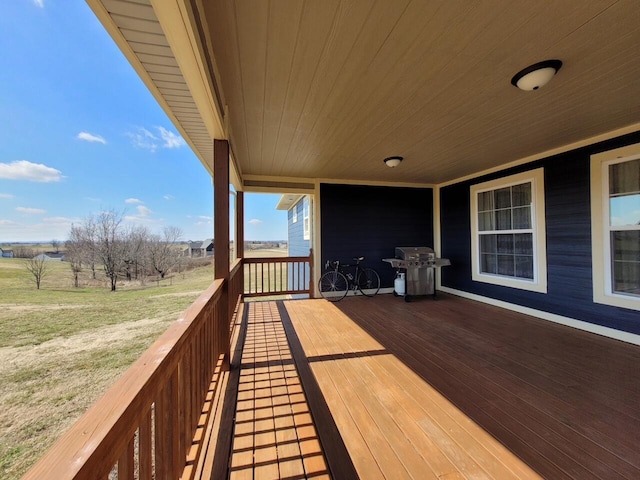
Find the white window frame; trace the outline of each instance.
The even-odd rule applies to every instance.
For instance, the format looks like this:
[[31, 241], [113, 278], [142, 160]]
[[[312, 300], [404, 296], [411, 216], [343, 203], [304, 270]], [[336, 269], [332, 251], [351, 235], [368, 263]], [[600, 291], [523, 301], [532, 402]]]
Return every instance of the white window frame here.
[[297, 223], [298, 221], [298, 203], [296, 203], [292, 208], [292, 223]]
[[310, 200], [308, 196], [305, 196], [303, 200], [303, 240], [310, 240]]
[[[543, 293], [547, 293], [547, 272], [544, 179], [544, 169], [540, 168], [525, 172], [470, 186], [471, 246], [472, 268], [472, 279], [475, 281]], [[494, 190], [528, 182], [531, 182], [531, 194], [532, 198], [531, 209], [533, 252], [533, 279], [526, 279], [495, 274], [481, 273], [480, 258], [480, 233], [478, 229], [478, 194], [485, 191]], [[514, 233], [509, 230], [505, 230], [504, 233]]]
[[621, 163], [640, 158], [640, 144], [635, 144], [591, 156], [591, 188], [592, 256], [593, 302], [636, 310], [640, 310], [640, 297], [613, 292], [612, 283], [611, 251], [610, 240], [609, 181], [609, 165], [616, 163]]

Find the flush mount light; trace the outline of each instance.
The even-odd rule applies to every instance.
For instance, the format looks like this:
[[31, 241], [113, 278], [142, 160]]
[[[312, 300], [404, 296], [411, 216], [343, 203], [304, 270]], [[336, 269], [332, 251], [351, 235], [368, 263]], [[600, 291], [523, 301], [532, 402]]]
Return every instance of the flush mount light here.
[[404, 157], [398, 156], [392, 156], [384, 159], [384, 162], [388, 167], [393, 168], [397, 166], [402, 162], [403, 158]]
[[522, 90], [529, 91], [537, 90], [549, 82], [562, 66], [562, 62], [559, 60], [547, 60], [527, 67], [519, 72], [511, 79], [511, 83]]

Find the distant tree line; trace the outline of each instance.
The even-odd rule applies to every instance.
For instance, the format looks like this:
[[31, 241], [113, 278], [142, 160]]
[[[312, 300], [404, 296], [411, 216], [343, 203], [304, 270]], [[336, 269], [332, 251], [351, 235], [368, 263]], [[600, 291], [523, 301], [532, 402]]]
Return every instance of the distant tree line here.
[[152, 234], [147, 227], [138, 225], [131, 226], [124, 224], [122, 215], [112, 210], [89, 216], [80, 225], [73, 225], [66, 243], [66, 260], [69, 264], [74, 277], [74, 285], [78, 288], [80, 272], [86, 269], [91, 271], [92, 278], [96, 279], [96, 268], [102, 267], [103, 272], [109, 280], [111, 291], [116, 291], [118, 279], [137, 280], [143, 281], [150, 276], [164, 278], [168, 273], [177, 268], [182, 260], [181, 251], [175, 244], [182, 238], [182, 231], [176, 227], [165, 227], [160, 235]]

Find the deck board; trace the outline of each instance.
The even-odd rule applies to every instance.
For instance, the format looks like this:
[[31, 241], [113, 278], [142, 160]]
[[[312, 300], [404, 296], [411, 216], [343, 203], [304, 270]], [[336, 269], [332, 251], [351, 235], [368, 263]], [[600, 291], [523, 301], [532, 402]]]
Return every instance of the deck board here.
[[239, 369], [238, 387], [229, 472], [229, 478], [234, 480], [255, 479], [300, 479], [307, 478], [330, 479], [327, 466], [303, 388], [296, 370], [276, 304], [272, 302], [249, 303], [249, 312], [245, 327], [246, 331]]
[[640, 384], [640, 348], [545, 321], [449, 295], [408, 304], [387, 294], [372, 298], [352, 297], [335, 304], [321, 300], [253, 302], [245, 306], [248, 310], [242, 357], [239, 367], [229, 478], [289, 478], [332, 478], [393, 479], [411, 478], [468, 479], [630, 479], [640, 478], [639, 424]]
[[[465, 478], [614, 478], [629, 479], [640, 478], [639, 426], [640, 382], [640, 348], [628, 344], [454, 296], [442, 295], [439, 301], [426, 300], [409, 304], [390, 296], [348, 298], [336, 304], [320, 300], [285, 303], [288, 316], [295, 327], [312, 370], [341, 431], [358, 471], [374, 459], [386, 478], [417, 478], [417, 471], [423, 472], [422, 478], [445, 478], [449, 475]], [[403, 468], [392, 477], [382, 466], [391, 451]], [[425, 461], [420, 468], [414, 452]]]

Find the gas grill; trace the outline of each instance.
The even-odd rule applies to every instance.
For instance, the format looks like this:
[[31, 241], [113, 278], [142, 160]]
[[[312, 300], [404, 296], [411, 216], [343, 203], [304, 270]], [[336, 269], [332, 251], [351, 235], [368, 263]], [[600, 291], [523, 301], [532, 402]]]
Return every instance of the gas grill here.
[[441, 267], [450, 265], [450, 260], [442, 258], [436, 258], [434, 251], [428, 247], [395, 247], [395, 258], [387, 258], [382, 260], [400, 271], [403, 270], [405, 274], [405, 290], [404, 288], [405, 301], [409, 302], [412, 296], [431, 295], [435, 296], [435, 269]]

